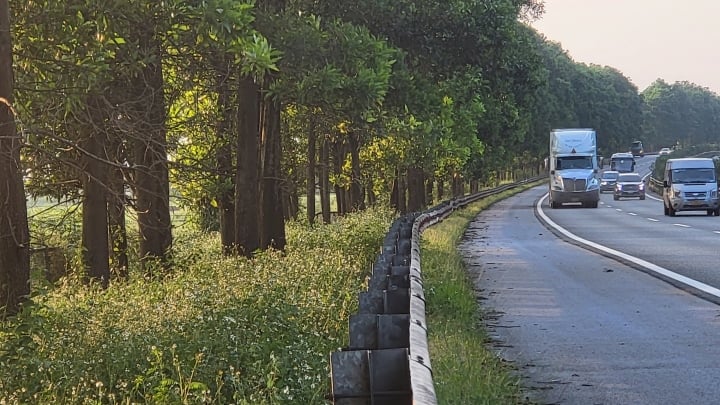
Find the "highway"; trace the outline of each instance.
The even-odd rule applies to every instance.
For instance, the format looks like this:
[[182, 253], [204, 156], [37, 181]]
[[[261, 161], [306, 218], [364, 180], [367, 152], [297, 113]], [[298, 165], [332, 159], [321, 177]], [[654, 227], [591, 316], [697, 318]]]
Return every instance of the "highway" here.
[[[540, 186], [502, 201], [480, 214], [470, 225], [460, 246], [478, 295], [495, 351], [517, 368], [529, 398], [542, 404], [645, 404], [716, 403], [720, 397], [720, 348], [720, 305], [720, 272], [717, 253], [720, 248], [720, 218], [699, 213], [683, 213], [675, 217], [663, 216], [662, 202], [648, 194], [647, 200], [630, 199], [614, 201], [610, 193], [601, 195], [601, 204], [596, 209], [567, 206], [550, 210], [545, 197], [547, 186]], [[639, 159], [638, 172], [647, 172], [653, 156]]]

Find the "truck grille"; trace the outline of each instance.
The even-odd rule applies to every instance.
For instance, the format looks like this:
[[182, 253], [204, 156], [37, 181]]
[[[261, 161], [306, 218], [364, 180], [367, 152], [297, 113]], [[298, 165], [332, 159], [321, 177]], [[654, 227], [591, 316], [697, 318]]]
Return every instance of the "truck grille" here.
[[570, 192], [577, 191], [586, 191], [586, 179], [563, 178], [563, 183], [565, 190]]

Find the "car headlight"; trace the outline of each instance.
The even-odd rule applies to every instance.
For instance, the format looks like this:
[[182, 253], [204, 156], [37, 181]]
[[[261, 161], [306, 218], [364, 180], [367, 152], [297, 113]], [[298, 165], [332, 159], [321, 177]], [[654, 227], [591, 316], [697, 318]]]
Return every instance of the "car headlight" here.
[[718, 195], [718, 191], [716, 190], [712, 190], [710, 194], [711, 199], [717, 199]]
[[640, 183], [639, 186], [639, 190], [644, 190], [645, 185], [643, 184], [645, 183]]

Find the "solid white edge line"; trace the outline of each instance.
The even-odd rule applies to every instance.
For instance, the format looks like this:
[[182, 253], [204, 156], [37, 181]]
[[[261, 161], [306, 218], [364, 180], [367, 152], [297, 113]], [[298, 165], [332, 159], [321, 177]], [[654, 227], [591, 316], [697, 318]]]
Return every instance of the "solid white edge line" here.
[[547, 224], [568, 238], [585, 245], [605, 252], [609, 254], [643, 267], [648, 270], [669, 278], [716, 297], [720, 298], [720, 289], [714, 287], [682, 275], [673, 272], [669, 270], [644, 260], [582, 238], [559, 226], [546, 215], [542, 208], [542, 204], [548, 196], [547, 192], [543, 197], [541, 197], [536, 205], [536, 211]]

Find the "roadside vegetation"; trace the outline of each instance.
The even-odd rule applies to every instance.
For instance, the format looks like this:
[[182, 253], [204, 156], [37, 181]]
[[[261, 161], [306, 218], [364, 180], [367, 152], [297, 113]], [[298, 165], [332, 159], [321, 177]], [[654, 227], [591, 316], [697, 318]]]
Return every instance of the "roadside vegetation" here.
[[[661, 183], [664, 176], [663, 170], [668, 159], [672, 159], [692, 157], [696, 157], [715, 158], [716, 156], [720, 156], [720, 144], [714, 143], [702, 144], [689, 146], [685, 148], [680, 148], [667, 155], [658, 156], [654, 163], [651, 174], [652, 178], [660, 181]], [[718, 163], [718, 159], [715, 160], [716, 171], [719, 178], [720, 176], [720, 166]]]
[[104, 290], [83, 284], [80, 272], [69, 274], [55, 287], [41, 281], [42, 271], [35, 271], [33, 282], [38, 289], [20, 314], [0, 326], [0, 403], [105, 403], [146, 403], [323, 404], [329, 391], [329, 353], [347, 345], [347, 320], [357, 309], [357, 293], [366, 288], [365, 279], [394, 216], [393, 211], [378, 206], [346, 217], [330, 225], [310, 228], [299, 222], [288, 225], [288, 245], [285, 251], [267, 250], [250, 259], [222, 255], [217, 233], [203, 233], [186, 229], [177, 232], [173, 259], [175, 271], [162, 275], [163, 282], [133, 274], [128, 281]]

